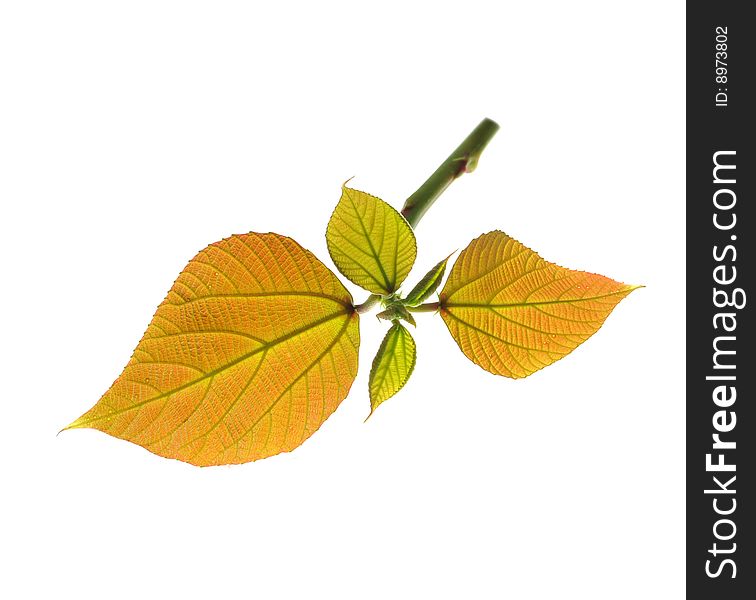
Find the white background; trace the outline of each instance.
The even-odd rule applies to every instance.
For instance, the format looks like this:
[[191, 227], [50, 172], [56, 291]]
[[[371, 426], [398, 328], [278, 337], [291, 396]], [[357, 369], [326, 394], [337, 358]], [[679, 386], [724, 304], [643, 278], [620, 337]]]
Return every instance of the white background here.
[[[680, 598], [683, 590], [683, 278], [684, 8], [682, 2], [279, 2], [151, 2], [5, 2], [0, 10], [0, 116], [2, 460], [0, 596], [8, 598], [545, 598]], [[121, 371], [159, 303], [186, 261], [205, 245], [234, 233], [274, 231], [290, 235], [332, 267], [323, 233], [344, 179], [398, 206], [486, 115], [502, 125], [475, 172], [458, 180], [425, 217], [417, 232], [420, 249], [410, 285], [441, 257], [498, 227], [556, 263], [646, 285], [621, 303], [598, 333], [569, 357], [523, 381], [490, 376], [463, 357], [438, 316], [419, 315], [416, 333], [420, 361], [408, 386], [368, 421], [367, 373], [385, 327], [370, 316], [362, 320], [361, 370], [346, 401], [321, 429], [296, 452], [241, 466], [200, 469], [154, 456], [141, 448], [90, 429], [55, 433], [94, 404]], [[367, 294], [349, 286], [358, 302]]]

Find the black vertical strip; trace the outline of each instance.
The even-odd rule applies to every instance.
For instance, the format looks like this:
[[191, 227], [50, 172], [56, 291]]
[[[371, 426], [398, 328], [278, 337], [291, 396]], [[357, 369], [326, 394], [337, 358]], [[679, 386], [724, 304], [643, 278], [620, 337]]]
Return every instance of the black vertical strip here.
[[756, 419], [754, 385], [756, 358], [752, 307], [755, 303], [753, 238], [756, 233], [756, 166], [753, 147], [756, 142], [753, 113], [756, 108], [754, 91], [756, 28], [749, 2], [713, 1], [687, 3], [687, 200], [687, 390], [687, 534], [686, 573], [688, 598], [756, 599], [756, 536], [754, 532], [755, 495]]

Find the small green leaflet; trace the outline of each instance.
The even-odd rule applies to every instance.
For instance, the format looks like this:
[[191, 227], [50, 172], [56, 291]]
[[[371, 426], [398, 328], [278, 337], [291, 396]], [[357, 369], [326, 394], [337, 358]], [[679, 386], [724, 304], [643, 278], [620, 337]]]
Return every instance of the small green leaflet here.
[[379, 405], [397, 393], [405, 384], [409, 378], [415, 366], [416, 360], [416, 345], [408, 330], [396, 320], [385, 336], [373, 361], [369, 379], [369, 386], [371, 409], [370, 417]]
[[450, 254], [431, 269], [409, 293], [403, 302], [410, 307], [418, 306], [434, 293], [439, 286], [444, 276], [446, 266], [451, 254]]

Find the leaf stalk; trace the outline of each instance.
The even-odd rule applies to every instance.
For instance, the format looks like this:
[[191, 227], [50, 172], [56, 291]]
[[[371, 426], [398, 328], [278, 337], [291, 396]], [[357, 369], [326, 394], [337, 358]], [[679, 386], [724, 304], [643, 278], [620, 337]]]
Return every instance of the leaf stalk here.
[[407, 306], [406, 308], [411, 312], [437, 312], [440, 308], [440, 302], [433, 302], [424, 304], [414, 307]]
[[377, 294], [372, 294], [362, 303], [354, 306], [355, 311], [359, 314], [363, 314], [367, 312], [380, 301], [382, 297]]

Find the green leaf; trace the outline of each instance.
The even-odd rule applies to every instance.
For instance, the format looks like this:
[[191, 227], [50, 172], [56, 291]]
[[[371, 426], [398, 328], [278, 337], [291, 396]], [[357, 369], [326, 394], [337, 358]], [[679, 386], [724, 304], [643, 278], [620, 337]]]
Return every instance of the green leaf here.
[[416, 345], [408, 330], [396, 320], [385, 336], [373, 361], [369, 379], [369, 387], [371, 407], [371, 416], [379, 405], [397, 393], [406, 383], [415, 367], [416, 359]]
[[382, 200], [363, 192], [342, 186], [342, 196], [327, 226], [326, 237], [329, 253], [340, 272], [352, 282], [373, 293], [387, 295], [394, 293], [412, 269], [417, 251], [414, 233], [404, 218], [393, 208]]
[[404, 301], [407, 306], [418, 306], [434, 293], [442, 281], [448, 260], [452, 256], [450, 254], [431, 269], [409, 293]]

